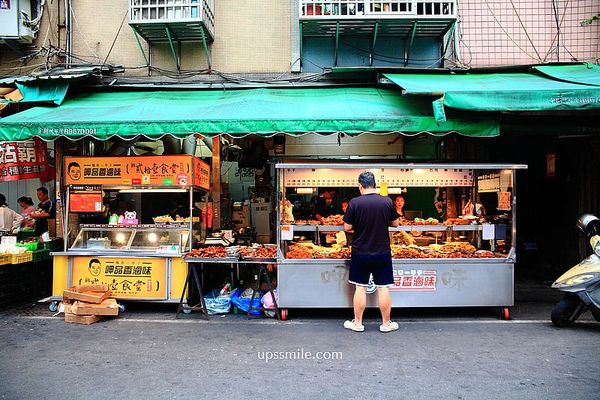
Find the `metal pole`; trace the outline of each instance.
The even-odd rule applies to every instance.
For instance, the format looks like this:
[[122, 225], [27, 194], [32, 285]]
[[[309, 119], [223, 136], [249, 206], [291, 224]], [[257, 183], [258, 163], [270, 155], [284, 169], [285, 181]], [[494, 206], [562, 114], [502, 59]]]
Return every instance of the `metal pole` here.
[[132, 30], [137, 43], [140, 50], [143, 56], [147, 66], [151, 65], [150, 64], [148, 58], [147, 58], [140, 41], [139, 38], [139, 37], [136, 31], [132, 26], [131, 28]]
[[335, 47], [334, 62], [334, 66], [337, 66], [338, 60], [339, 40], [339, 21], [336, 21], [336, 25], [335, 42]]
[[404, 65], [406, 67], [408, 64], [410, 56], [411, 49], [413, 44], [416, 32], [417, 26], [418, 21], [414, 21], [410, 39], [409, 46], [406, 52], [406, 57]]
[[176, 53], [176, 52], [171, 35], [170, 29], [167, 27], [165, 28], [169, 42], [170, 47], [176, 66], [178, 73], [180, 70], [179, 60]]
[[207, 60], [207, 61], [209, 72], [212, 70], [212, 61], [210, 52], [208, 48], [204, 27], [200, 24], [200, 29], [202, 40], [203, 45]]
[[374, 32], [371, 49], [370, 60], [370, 66], [373, 66], [374, 58], [374, 54], [377, 38], [379, 25], [379, 21], [376, 21], [375, 24], [374, 28]]

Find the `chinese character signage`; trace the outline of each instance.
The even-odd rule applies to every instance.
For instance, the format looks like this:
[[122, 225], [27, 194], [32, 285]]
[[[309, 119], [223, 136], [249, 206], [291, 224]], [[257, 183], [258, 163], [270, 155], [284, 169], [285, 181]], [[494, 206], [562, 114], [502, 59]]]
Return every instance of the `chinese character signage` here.
[[0, 182], [36, 178], [46, 178], [49, 172], [46, 143], [40, 139], [34, 138], [35, 139], [19, 142], [0, 142]]
[[65, 157], [65, 181], [67, 185], [140, 185], [163, 186], [175, 186], [188, 187], [194, 184], [208, 190], [210, 181], [210, 167], [202, 161], [189, 155], [168, 155], [166, 156], [136, 156], [114, 157]]
[[435, 291], [437, 282], [437, 270], [397, 270], [396, 268], [393, 272], [394, 284], [389, 290], [405, 290], [428, 291]]
[[94, 284], [108, 284], [114, 297], [121, 299], [166, 299], [167, 294], [166, 289], [167, 282], [166, 263], [165, 258], [120, 258], [86, 257], [73, 257], [73, 285]]

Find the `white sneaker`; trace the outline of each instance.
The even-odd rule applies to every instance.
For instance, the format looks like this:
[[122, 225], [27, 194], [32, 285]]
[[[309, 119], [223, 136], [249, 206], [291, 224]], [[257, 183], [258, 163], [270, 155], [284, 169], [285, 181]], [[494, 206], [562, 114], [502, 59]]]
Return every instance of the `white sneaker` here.
[[356, 325], [354, 321], [355, 320], [348, 320], [343, 323], [344, 328], [357, 332], [363, 332], [364, 330], [364, 325]]
[[399, 324], [396, 322], [391, 321], [386, 325], [381, 324], [379, 327], [380, 332], [384, 332], [385, 333], [394, 331], [399, 329]]

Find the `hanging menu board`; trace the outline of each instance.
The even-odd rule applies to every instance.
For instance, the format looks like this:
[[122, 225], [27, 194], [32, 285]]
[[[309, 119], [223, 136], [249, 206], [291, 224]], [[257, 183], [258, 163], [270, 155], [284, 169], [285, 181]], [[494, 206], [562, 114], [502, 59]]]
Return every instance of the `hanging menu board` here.
[[101, 212], [103, 203], [102, 202], [103, 197], [102, 194], [102, 190], [100, 186], [75, 186], [71, 188], [69, 200], [69, 212]]

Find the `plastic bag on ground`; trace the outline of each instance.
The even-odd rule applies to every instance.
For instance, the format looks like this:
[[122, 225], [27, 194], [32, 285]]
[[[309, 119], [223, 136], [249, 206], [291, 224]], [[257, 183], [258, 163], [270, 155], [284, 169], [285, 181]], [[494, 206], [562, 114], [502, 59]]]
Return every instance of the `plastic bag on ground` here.
[[[231, 296], [231, 302], [239, 309], [247, 313], [250, 306], [251, 298], [245, 298], [241, 297], [242, 290], [237, 288]], [[261, 302], [262, 293], [257, 293], [252, 303], [252, 309], [250, 312], [251, 315], [260, 315], [261, 313], [260, 309], [262, 305]]]
[[220, 295], [220, 290], [216, 289], [209, 292], [204, 298], [207, 309], [209, 315], [220, 314], [226, 314], [230, 312], [231, 304], [231, 296], [228, 294]]

